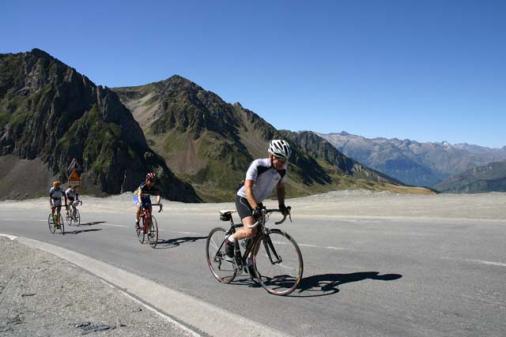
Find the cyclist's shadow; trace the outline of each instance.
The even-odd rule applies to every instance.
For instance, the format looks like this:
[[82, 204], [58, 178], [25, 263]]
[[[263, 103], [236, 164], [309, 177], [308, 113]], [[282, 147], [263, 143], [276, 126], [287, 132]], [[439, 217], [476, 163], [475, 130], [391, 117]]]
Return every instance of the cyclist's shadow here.
[[189, 242], [195, 242], [199, 240], [207, 239], [207, 236], [197, 236], [193, 237], [187, 236], [188, 237], [183, 237], [165, 240], [158, 240], [157, 244], [156, 249], [165, 249], [174, 248], [179, 246], [182, 244]]
[[321, 274], [303, 278], [297, 290], [291, 295], [297, 297], [312, 297], [325, 296], [335, 294], [340, 291], [338, 287], [343, 284], [361, 281], [369, 279], [373, 280], [388, 281], [397, 280], [403, 276], [399, 274], [384, 274], [380, 275], [379, 272], [360, 272], [345, 274]]

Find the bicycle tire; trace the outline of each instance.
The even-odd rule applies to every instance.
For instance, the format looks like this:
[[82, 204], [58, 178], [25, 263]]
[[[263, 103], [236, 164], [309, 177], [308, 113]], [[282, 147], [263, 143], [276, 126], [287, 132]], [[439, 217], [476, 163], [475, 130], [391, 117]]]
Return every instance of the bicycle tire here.
[[54, 234], [56, 230], [56, 227], [55, 227], [52, 214], [50, 213], [48, 217], [48, 225], [50, 233]]
[[138, 239], [141, 244], [143, 244], [145, 239], [144, 226], [144, 217], [141, 217], [138, 225], [136, 225], [136, 232]]
[[268, 235], [265, 235], [259, 242], [258, 252], [253, 260], [257, 279], [264, 289], [269, 293], [280, 296], [285, 296], [293, 292], [299, 285], [302, 279], [303, 269], [303, 261], [300, 249], [294, 239], [287, 233], [277, 229], [270, 229]]
[[71, 225], [72, 227], [72, 217], [68, 211], [67, 210], [65, 217], [66, 220], [70, 227]]
[[80, 226], [81, 221], [80, 217], [80, 213], [78, 209], [76, 209], [75, 218], [74, 217], [76, 225], [79, 226]]
[[218, 227], [211, 230], [206, 241], [206, 256], [209, 268], [213, 276], [218, 282], [227, 284], [233, 281], [237, 274], [237, 269], [235, 263], [225, 260], [225, 252], [224, 243], [226, 232], [224, 228]]
[[158, 226], [156, 218], [153, 216], [151, 216], [151, 224], [147, 234], [147, 237], [149, 245], [153, 248], [155, 248], [158, 242]]
[[65, 233], [65, 225], [64, 218], [61, 214], [60, 212], [57, 216], [59, 219], [60, 226], [59, 227], [60, 232], [63, 236]]

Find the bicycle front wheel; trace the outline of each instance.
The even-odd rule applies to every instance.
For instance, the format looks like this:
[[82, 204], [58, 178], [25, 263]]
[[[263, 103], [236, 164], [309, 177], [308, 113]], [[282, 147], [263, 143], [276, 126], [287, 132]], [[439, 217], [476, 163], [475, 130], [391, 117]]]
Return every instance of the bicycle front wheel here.
[[138, 225], [136, 225], [136, 232], [138, 239], [141, 244], [143, 244], [145, 239], [144, 226], [144, 217], [141, 217]]
[[62, 214], [60, 212], [57, 216], [57, 221], [59, 224], [59, 229], [62, 235], [65, 234], [65, 227], [64, 216], [60, 215]]
[[54, 234], [56, 230], [56, 229], [53, 219], [53, 215], [50, 213], [48, 217], [48, 225], [50, 233]]
[[78, 209], [75, 209], [74, 220], [75, 224], [78, 226], [79, 226], [81, 222], [80, 217], [80, 213]]
[[265, 235], [259, 243], [258, 252], [254, 258], [254, 261], [257, 277], [262, 287], [272, 294], [277, 295], [287, 295], [293, 292], [298, 286], [302, 280], [303, 268], [303, 262], [302, 255], [298, 246], [294, 239], [286, 233], [277, 229], [271, 229], [268, 235]]
[[151, 218], [151, 223], [150, 227], [148, 231], [147, 237], [149, 245], [153, 248], [155, 248], [158, 242], [158, 226], [156, 218], [153, 215]]
[[229, 283], [233, 281], [237, 273], [237, 269], [234, 262], [229, 261], [225, 259], [226, 255], [224, 241], [225, 243], [226, 230], [217, 226], [210, 232], [206, 241], [206, 255], [209, 268], [216, 280], [222, 283]]

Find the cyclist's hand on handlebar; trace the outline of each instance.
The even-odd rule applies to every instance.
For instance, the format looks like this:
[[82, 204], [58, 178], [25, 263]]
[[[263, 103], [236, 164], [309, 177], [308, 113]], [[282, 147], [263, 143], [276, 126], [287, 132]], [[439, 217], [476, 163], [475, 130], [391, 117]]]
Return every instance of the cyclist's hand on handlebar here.
[[257, 219], [258, 218], [262, 215], [263, 205], [259, 204], [255, 209], [254, 208], [252, 213], [253, 217]]
[[291, 207], [288, 207], [284, 204], [280, 204], [279, 207], [280, 212], [285, 216], [289, 215], [290, 213], [290, 211]]

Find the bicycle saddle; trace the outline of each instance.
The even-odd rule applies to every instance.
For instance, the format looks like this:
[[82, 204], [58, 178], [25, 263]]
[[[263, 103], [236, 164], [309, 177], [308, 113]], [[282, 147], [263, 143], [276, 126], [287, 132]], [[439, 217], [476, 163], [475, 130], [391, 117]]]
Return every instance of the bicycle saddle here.
[[220, 215], [220, 219], [223, 221], [229, 221], [231, 218], [232, 213], [236, 212], [233, 210], [221, 210], [219, 211]]

